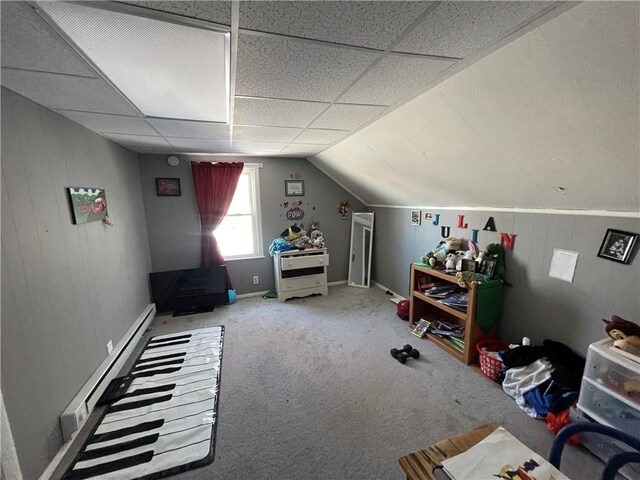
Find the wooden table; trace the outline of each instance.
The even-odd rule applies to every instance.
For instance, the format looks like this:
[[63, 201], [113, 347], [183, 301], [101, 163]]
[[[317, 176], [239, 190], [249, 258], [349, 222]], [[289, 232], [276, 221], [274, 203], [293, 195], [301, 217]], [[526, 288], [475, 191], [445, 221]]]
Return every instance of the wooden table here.
[[445, 459], [459, 454], [464, 452], [491, 434], [500, 424], [493, 422], [447, 439], [437, 443], [425, 449], [401, 457], [398, 461], [401, 467], [404, 471], [408, 480], [436, 480], [432, 472], [435, 467], [441, 466], [441, 462]]

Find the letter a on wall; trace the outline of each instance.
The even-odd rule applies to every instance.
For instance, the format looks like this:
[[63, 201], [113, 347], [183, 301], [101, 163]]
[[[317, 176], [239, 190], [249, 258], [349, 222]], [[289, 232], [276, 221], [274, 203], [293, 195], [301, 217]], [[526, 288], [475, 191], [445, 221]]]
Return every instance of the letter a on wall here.
[[490, 231], [495, 232], [497, 231], [494, 219], [493, 217], [489, 217], [484, 228], [482, 229], [485, 231]]

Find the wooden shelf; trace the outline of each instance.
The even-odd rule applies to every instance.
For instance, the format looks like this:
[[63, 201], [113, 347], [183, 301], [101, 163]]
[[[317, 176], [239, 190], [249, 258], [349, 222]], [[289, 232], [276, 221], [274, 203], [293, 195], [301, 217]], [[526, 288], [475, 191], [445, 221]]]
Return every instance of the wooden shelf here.
[[431, 304], [444, 311], [464, 321], [468, 320], [467, 319], [467, 313], [461, 311], [450, 307], [444, 304], [417, 291], [413, 291], [413, 295], [426, 302]]
[[[492, 327], [485, 331], [476, 323], [476, 317], [478, 310], [479, 297], [484, 298], [486, 303], [480, 305], [495, 305], [492, 300], [486, 300], [482, 295], [489, 290], [482, 285], [483, 294], [479, 295], [479, 284], [473, 283], [467, 287], [459, 286], [457, 276], [434, 269], [427, 266], [411, 264], [411, 284], [409, 325], [413, 328], [420, 318], [432, 319], [439, 318], [457, 323], [464, 327], [464, 350], [461, 351], [440, 336], [428, 333], [425, 338], [427, 338], [465, 364], [469, 365], [477, 362], [478, 354], [476, 348], [477, 342], [483, 339], [492, 337], [495, 329]], [[424, 274], [436, 280], [441, 280], [456, 285], [462, 290], [468, 290], [468, 303], [466, 312], [461, 311], [450, 307], [433, 298], [427, 296], [418, 289], [419, 280]], [[500, 303], [502, 284], [494, 288], [500, 288]]]

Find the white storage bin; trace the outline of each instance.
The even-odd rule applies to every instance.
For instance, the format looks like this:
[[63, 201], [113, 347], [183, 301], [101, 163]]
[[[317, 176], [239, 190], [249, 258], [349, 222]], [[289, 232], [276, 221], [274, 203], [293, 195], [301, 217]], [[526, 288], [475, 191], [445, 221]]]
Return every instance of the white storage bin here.
[[628, 399], [640, 409], [640, 363], [635, 362], [621, 355], [617, 354], [609, 348], [614, 343], [609, 338], [601, 341], [591, 344], [588, 351], [584, 376], [592, 380], [605, 389], [615, 393]]
[[583, 377], [578, 404], [579, 409], [600, 423], [614, 427], [636, 437], [640, 437], [640, 411], [637, 406], [625, 398], [606, 390], [590, 379]]

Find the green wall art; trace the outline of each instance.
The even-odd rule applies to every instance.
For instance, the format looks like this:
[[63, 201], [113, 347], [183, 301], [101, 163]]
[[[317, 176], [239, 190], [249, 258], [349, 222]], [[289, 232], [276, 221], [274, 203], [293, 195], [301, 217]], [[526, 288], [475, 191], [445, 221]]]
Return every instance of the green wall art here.
[[82, 224], [93, 221], [102, 221], [108, 216], [106, 196], [105, 190], [100, 188], [75, 187], [67, 188], [73, 213], [73, 222], [76, 224]]

